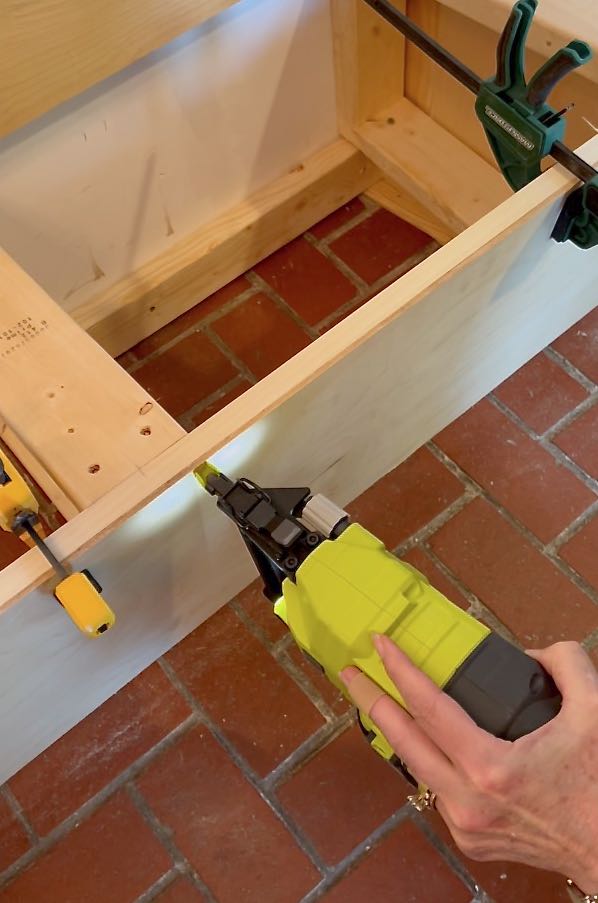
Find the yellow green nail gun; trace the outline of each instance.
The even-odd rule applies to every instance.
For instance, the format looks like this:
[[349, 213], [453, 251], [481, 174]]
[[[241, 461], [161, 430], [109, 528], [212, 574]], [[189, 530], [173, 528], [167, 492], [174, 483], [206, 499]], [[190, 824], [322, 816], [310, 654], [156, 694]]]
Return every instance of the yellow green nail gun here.
[[[308, 488], [263, 489], [247, 479], [231, 480], [207, 463], [194, 472], [201, 485], [217, 500], [218, 507], [237, 525], [264, 582], [264, 594], [274, 605], [274, 611], [288, 626], [302, 652], [347, 696], [338, 672], [353, 663], [403, 706], [403, 702], [374, 650], [371, 637], [373, 632], [389, 635], [432, 680], [463, 707], [481, 728], [502, 739], [514, 740], [539, 728], [559, 713], [562, 699], [555, 684], [541, 665], [445, 598], [419, 572], [387, 551], [384, 544], [358, 524], [352, 524], [347, 513], [321, 495], [312, 495]], [[362, 712], [358, 720], [372, 747], [405, 775], [412, 784], [417, 784], [379, 730]]]

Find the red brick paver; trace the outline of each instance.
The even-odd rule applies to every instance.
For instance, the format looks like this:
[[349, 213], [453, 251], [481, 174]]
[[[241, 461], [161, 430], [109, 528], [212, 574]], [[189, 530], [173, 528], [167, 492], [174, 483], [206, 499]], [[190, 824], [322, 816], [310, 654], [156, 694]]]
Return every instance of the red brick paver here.
[[159, 820], [168, 830], [175, 843], [219, 899], [226, 901], [242, 900], [246, 903], [263, 903], [265, 893], [275, 903], [294, 903], [318, 880], [316, 870], [280, 822], [208, 732], [199, 726], [153, 763], [139, 782], [140, 790]]
[[357, 292], [356, 286], [334, 266], [331, 260], [302, 238], [289, 244], [256, 267], [256, 272], [277, 291], [280, 296], [309, 324], [314, 325], [354, 298]]
[[[175, 647], [166, 657], [180, 678], [252, 767], [261, 774], [266, 774], [323, 724], [323, 718], [262, 645], [244, 626], [231, 609], [224, 608]], [[261, 675], [260, 693], [248, 692], [257, 674]], [[269, 713], [266, 720], [261, 715], [262, 711]]]
[[253, 375], [259, 379], [263, 378], [285, 361], [309, 344], [310, 338], [293, 319], [270, 298], [261, 293], [252, 297], [216, 322], [212, 328], [243, 363], [248, 366]]
[[559, 553], [561, 558], [569, 564], [598, 591], [598, 515], [585, 526], [571, 539], [561, 547]]
[[595, 404], [592, 408], [584, 413], [555, 437], [553, 441], [563, 451], [594, 480], [598, 480], [598, 404]]
[[336, 739], [295, 774], [278, 792], [279, 799], [295, 821], [310, 838], [325, 861], [332, 865], [348, 854], [354, 846], [362, 841], [378, 826], [403, 805], [410, 786], [403, 777], [369, 749], [358, 726], [354, 726]]
[[204, 903], [208, 898], [202, 893], [186, 878], [182, 878], [175, 881], [155, 899], [160, 903]]
[[597, 496], [541, 446], [531, 439], [489, 401], [485, 399], [443, 431], [435, 440], [440, 448], [495, 499], [507, 509], [542, 540], [548, 541], [554, 538], [572, 521], [596, 501]]
[[429, 236], [418, 229], [406, 223], [384, 210], [380, 210], [346, 233], [331, 244], [331, 250], [368, 284], [372, 284], [392, 270], [409, 261], [414, 255], [432, 247], [432, 241]]
[[570, 376], [556, 363], [543, 353], [534, 358], [496, 389], [495, 395], [526, 423], [533, 430], [540, 435], [545, 432], [588, 397], [588, 391]]
[[18, 773], [10, 782], [10, 786], [38, 833], [46, 834], [180, 724], [190, 713], [189, 707], [155, 663]]
[[[366, 746], [345, 700], [299, 652], [255, 583], [154, 665], [14, 777], [0, 798], [0, 903], [100, 903], [156, 900], [160, 903], [298, 903], [318, 886], [316, 897], [330, 903], [361, 903], [370, 896], [381, 903], [471, 903], [475, 882], [497, 903], [566, 902], [562, 877], [508, 863], [472, 863], [458, 851], [438, 816], [426, 816], [433, 843], [402, 808], [411, 787]], [[565, 637], [586, 640], [598, 667], [598, 518], [595, 511], [597, 446], [598, 308], [553, 344], [557, 354], [543, 352], [425, 448], [420, 449], [351, 505], [352, 515], [427, 576], [437, 588], [463, 608], [481, 605], [481, 617], [513, 633], [523, 645], [540, 646]], [[287, 246], [123, 355], [119, 361], [189, 429], [201, 423], [328, 328], [434, 249], [431, 238], [358, 197]], [[0, 534], [0, 567], [18, 557], [26, 548], [6, 533]], [[47, 504], [49, 523], [58, 524], [57, 511]], [[451, 853], [462, 863], [453, 870]]]
[[90, 817], [77, 826], [45, 855], [22, 873], [0, 893], [1, 903], [32, 903], [43, 900], [50, 900], [54, 903], [103, 903], [114, 900], [120, 903], [130, 903], [170, 869], [172, 863], [170, 857], [125, 792], [121, 791]]
[[444, 903], [469, 903], [472, 895], [424, 838], [419, 830], [411, 822], [407, 821], [402, 824], [350, 874], [325, 896], [326, 903], [361, 903], [365, 900], [398, 901], [436, 901]]

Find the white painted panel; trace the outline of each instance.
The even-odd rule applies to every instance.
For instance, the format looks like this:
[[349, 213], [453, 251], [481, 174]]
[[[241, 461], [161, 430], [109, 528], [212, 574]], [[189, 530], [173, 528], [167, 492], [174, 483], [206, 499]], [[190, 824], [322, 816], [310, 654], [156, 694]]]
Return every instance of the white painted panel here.
[[0, 244], [67, 310], [109, 285], [263, 185], [276, 178], [337, 137], [329, 9], [327, 0], [245, 0], [87, 93], [0, 142]]

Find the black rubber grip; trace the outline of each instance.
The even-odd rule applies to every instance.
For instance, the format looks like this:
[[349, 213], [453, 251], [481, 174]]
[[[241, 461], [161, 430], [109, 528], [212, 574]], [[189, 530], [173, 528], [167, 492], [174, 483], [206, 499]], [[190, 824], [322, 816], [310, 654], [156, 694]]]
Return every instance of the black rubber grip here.
[[547, 101], [549, 96], [556, 84], [577, 68], [580, 64], [563, 50], [557, 55], [553, 59], [550, 66], [540, 71], [539, 75], [530, 82], [527, 94], [527, 100], [531, 107], [536, 108]]
[[513, 741], [534, 731], [550, 721], [559, 713], [562, 703], [562, 698], [552, 678], [539, 663], [495, 633], [491, 633], [477, 648], [459, 669], [444, 688], [445, 692], [459, 703], [476, 723], [481, 728], [501, 739]]

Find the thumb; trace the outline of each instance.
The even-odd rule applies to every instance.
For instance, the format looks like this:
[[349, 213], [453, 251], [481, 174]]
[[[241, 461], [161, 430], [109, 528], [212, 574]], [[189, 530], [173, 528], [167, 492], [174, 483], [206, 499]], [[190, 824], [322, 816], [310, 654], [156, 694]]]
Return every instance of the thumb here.
[[557, 643], [543, 650], [526, 650], [526, 654], [540, 663], [553, 678], [564, 698], [571, 700], [587, 701], [589, 695], [598, 694], [598, 673], [587, 653], [579, 643], [571, 641]]

